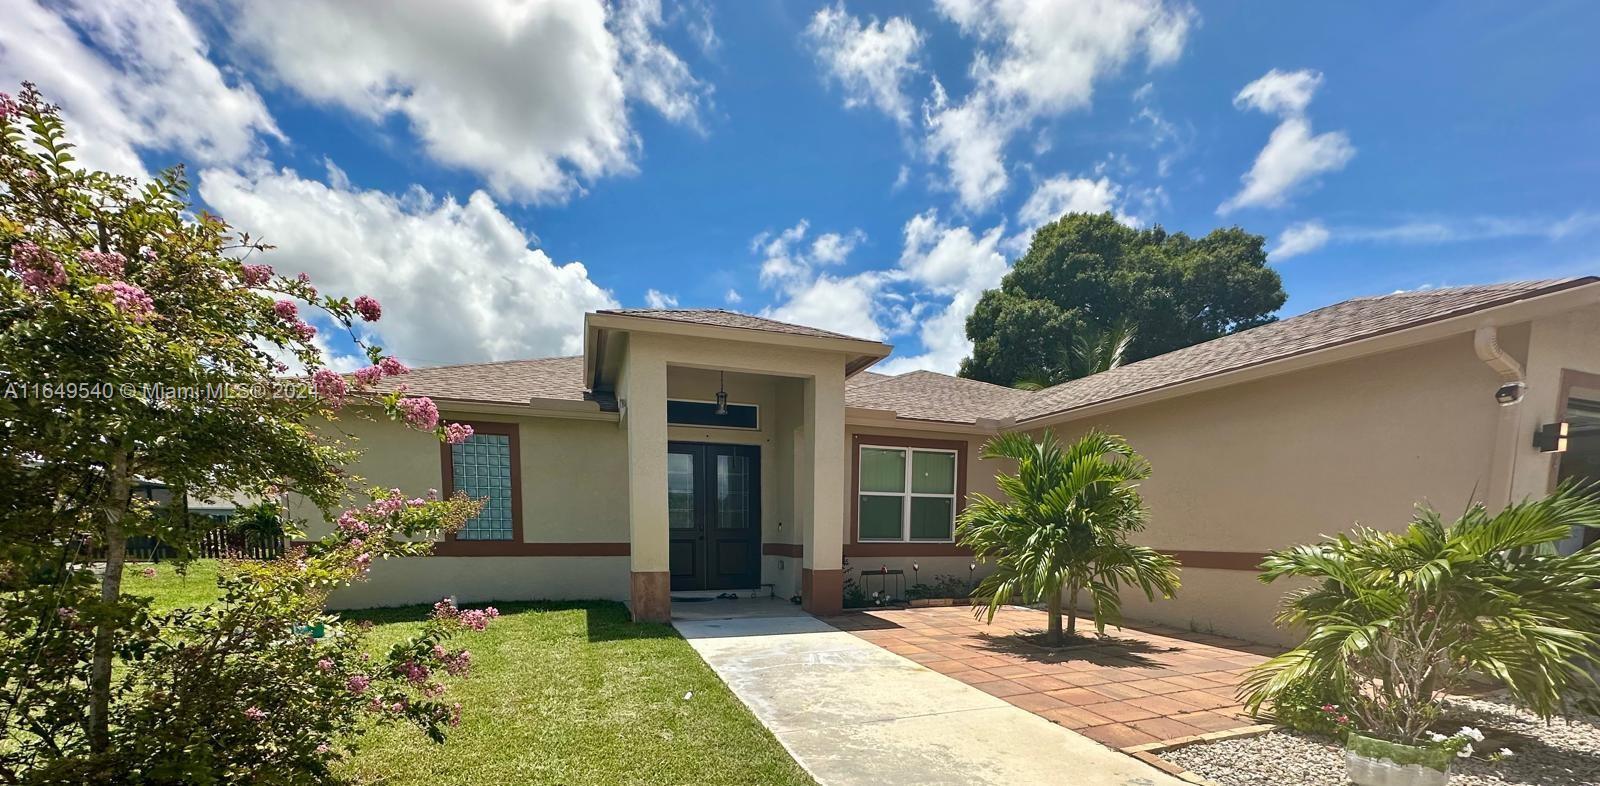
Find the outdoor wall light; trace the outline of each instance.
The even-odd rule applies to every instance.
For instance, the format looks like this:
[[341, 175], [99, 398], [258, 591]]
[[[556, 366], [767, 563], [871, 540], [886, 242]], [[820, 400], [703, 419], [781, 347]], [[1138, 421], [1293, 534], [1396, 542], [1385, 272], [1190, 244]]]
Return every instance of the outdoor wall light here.
[[1523, 397], [1526, 387], [1525, 382], [1517, 381], [1502, 385], [1495, 391], [1495, 399], [1500, 406], [1509, 406], [1518, 403]]
[[1540, 427], [1534, 436], [1533, 446], [1543, 453], [1561, 453], [1567, 451], [1569, 439], [1569, 423], [1563, 422], [1547, 424]]
[[728, 414], [728, 396], [725, 390], [725, 372], [719, 372], [719, 390], [716, 394], [715, 398], [716, 402], [715, 414], [719, 416], [724, 416]]
[[912, 566], [914, 577], [913, 581], [914, 585], [920, 582], [918, 580], [919, 570], [919, 564], [914, 561]]

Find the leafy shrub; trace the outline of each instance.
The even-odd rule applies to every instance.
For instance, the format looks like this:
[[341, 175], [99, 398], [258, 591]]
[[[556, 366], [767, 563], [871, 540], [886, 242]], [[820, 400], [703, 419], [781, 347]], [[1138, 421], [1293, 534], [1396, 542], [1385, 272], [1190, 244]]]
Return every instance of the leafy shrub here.
[[1350, 719], [1340, 705], [1342, 699], [1329, 684], [1306, 681], [1299, 681], [1288, 685], [1276, 695], [1267, 714], [1272, 720], [1299, 731], [1342, 739], [1350, 724]]
[[1277, 622], [1309, 628], [1301, 645], [1251, 670], [1241, 686], [1246, 705], [1253, 711], [1286, 695], [1294, 705], [1296, 686], [1317, 685], [1337, 696], [1356, 730], [1405, 745], [1420, 745], [1440, 716], [1442, 696], [1460, 688], [1470, 674], [1485, 675], [1503, 684], [1514, 701], [1543, 717], [1596, 705], [1600, 652], [1600, 546], [1592, 545], [1568, 556], [1555, 553], [1553, 544], [1568, 537], [1575, 527], [1600, 527], [1598, 487], [1566, 484], [1544, 499], [1522, 501], [1492, 515], [1478, 504], [1449, 524], [1424, 505], [1401, 534], [1363, 528], [1326, 542], [1274, 552], [1264, 562], [1263, 582], [1289, 576], [1318, 582], [1287, 596]]
[[845, 579], [843, 585], [843, 591], [842, 604], [844, 608], [863, 608], [869, 605], [869, 600], [866, 593], [860, 585], [853, 579]]

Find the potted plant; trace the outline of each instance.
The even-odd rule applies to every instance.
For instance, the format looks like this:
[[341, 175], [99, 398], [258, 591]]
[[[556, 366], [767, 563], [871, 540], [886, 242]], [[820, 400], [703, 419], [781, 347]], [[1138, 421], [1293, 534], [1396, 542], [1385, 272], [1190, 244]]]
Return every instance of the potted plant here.
[[1361, 785], [1444, 784], [1454, 757], [1471, 755], [1471, 743], [1483, 738], [1469, 727], [1448, 736], [1437, 731], [1443, 698], [1477, 674], [1503, 684], [1512, 700], [1546, 719], [1574, 707], [1592, 707], [1598, 695], [1593, 673], [1600, 663], [1600, 546], [1591, 546], [1570, 555], [1556, 554], [1553, 544], [1568, 537], [1575, 527], [1600, 527], [1597, 486], [1565, 484], [1549, 497], [1516, 503], [1493, 515], [1478, 504], [1450, 524], [1423, 505], [1403, 533], [1357, 527], [1351, 535], [1274, 552], [1263, 562], [1262, 582], [1291, 577], [1315, 582], [1287, 596], [1277, 622], [1308, 629], [1302, 644], [1250, 671], [1241, 685], [1241, 697], [1251, 711], [1292, 698], [1295, 685], [1320, 684], [1341, 698], [1339, 713], [1348, 720], [1347, 765], [1351, 780]]

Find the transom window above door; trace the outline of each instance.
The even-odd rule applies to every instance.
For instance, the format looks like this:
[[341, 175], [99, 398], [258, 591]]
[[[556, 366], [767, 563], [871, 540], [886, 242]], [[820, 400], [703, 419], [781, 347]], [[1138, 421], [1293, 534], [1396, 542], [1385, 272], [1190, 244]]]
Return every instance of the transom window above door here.
[[862, 444], [858, 449], [857, 537], [860, 542], [904, 541], [949, 542], [953, 540], [954, 519], [957, 507], [958, 452], [951, 450]]

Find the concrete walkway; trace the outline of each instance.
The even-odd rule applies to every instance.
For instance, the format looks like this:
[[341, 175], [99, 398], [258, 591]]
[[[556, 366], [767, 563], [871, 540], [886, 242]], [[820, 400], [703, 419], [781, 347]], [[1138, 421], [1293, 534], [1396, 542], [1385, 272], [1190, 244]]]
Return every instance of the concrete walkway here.
[[952, 678], [943, 675], [810, 617], [675, 621], [678, 630], [821, 786], [895, 783], [1017, 786], [1070, 783], [1080, 786], [1183, 786], [1180, 780]]

